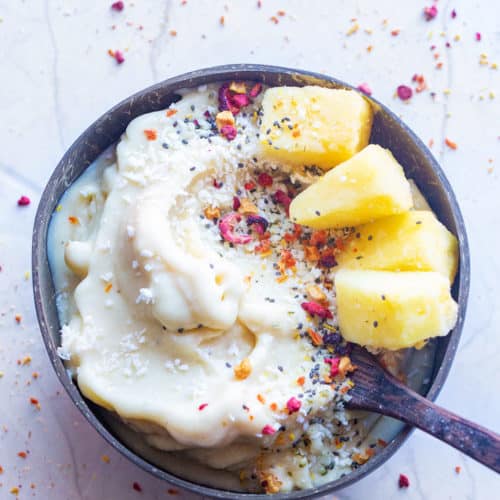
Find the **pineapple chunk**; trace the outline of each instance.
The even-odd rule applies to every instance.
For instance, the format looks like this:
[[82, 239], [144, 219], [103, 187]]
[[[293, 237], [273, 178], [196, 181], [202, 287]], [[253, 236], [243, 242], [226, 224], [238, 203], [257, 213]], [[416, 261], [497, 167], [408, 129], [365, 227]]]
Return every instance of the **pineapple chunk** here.
[[413, 179], [408, 179], [410, 186], [414, 207], [417, 210], [425, 210], [432, 211], [432, 210], [428, 203], [426, 199], [421, 192], [417, 185]]
[[304, 87], [275, 87], [267, 90], [262, 101], [263, 113], [260, 131], [260, 140], [266, 154], [278, 160], [298, 165], [316, 165], [327, 170], [348, 159], [367, 145], [370, 137], [373, 115], [372, 109], [368, 101], [355, 91], [340, 89], [329, 89], [316, 86]]
[[355, 237], [350, 240], [344, 251], [337, 256], [338, 263], [343, 267], [354, 269], [361, 269], [399, 271], [437, 271], [453, 282], [457, 270], [458, 256], [458, 241], [437, 219], [432, 212], [416, 210], [387, 217], [365, 225], [359, 226]]
[[290, 204], [290, 215], [295, 222], [318, 229], [347, 227], [362, 224], [383, 217], [407, 211], [413, 204], [410, 186], [399, 163], [395, 160], [390, 151], [377, 145], [369, 145], [350, 159], [329, 172], [298, 195]]
[[436, 272], [399, 272], [354, 270], [342, 269], [337, 272], [335, 280], [337, 299], [337, 313], [341, 332], [346, 340], [360, 345], [393, 350], [412, 347], [431, 337], [447, 335], [456, 323], [458, 306], [451, 296], [447, 278]]

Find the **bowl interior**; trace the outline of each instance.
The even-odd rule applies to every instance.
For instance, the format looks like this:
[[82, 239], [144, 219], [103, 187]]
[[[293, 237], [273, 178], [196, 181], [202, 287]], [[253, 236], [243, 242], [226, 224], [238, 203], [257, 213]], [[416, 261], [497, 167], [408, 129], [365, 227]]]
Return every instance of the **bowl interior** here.
[[[271, 86], [284, 85], [300, 86], [312, 84], [335, 88], [353, 88], [346, 84], [326, 76], [279, 67], [255, 65], [233, 65], [205, 69], [170, 79], [144, 90], [125, 100], [106, 113], [87, 129], [68, 150], [56, 168], [42, 196], [36, 216], [33, 237], [33, 284], [36, 310], [43, 338], [51, 361], [60, 380], [77, 406], [88, 420], [108, 442], [135, 463], [147, 471], [180, 487], [208, 496], [222, 498], [264, 498], [264, 495], [229, 492], [202, 486], [180, 478], [147, 462], [121, 443], [103, 422], [98, 409], [84, 398], [68, 375], [56, 351], [60, 341], [60, 328], [55, 301], [55, 293], [47, 256], [47, 232], [51, 217], [63, 193], [104, 150], [117, 141], [130, 121], [141, 114], [162, 109], [178, 98], [177, 90], [209, 83], [230, 80], [259, 81]], [[376, 112], [370, 141], [390, 149], [404, 168], [407, 176], [414, 179], [438, 217], [459, 240], [460, 250], [459, 271], [452, 290], [453, 295], [459, 304], [459, 317], [455, 328], [448, 336], [437, 339], [434, 369], [426, 396], [432, 400], [436, 397], [444, 382], [455, 354], [465, 315], [469, 285], [469, 254], [463, 219], [451, 188], [441, 169], [427, 148], [403, 122], [381, 104], [372, 99]], [[388, 459], [405, 440], [411, 429], [406, 426], [385, 449], [362, 467], [335, 481], [316, 489], [275, 495], [275, 498], [310, 498], [347, 486], [372, 471]]]

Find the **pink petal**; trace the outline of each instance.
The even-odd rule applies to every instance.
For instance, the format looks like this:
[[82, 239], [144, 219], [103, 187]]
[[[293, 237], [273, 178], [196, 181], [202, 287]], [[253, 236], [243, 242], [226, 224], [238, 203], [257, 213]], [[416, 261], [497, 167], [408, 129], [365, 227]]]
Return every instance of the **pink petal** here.
[[365, 94], [369, 96], [373, 95], [372, 94], [372, 91], [370, 87], [369, 87], [367, 83], [362, 83], [356, 88]]
[[413, 94], [413, 92], [411, 88], [405, 85], [401, 85], [397, 87], [397, 93], [400, 99], [403, 100], [407, 100], [411, 98]]
[[301, 407], [301, 402], [297, 399], [295, 397], [291, 397], [287, 402], [287, 408], [291, 414], [292, 413], [297, 412]]
[[263, 427], [262, 432], [263, 435], [272, 435], [277, 431], [270, 425], [268, 424]]
[[17, 202], [18, 206], [26, 206], [30, 204], [31, 202], [30, 198], [24, 195], [20, 197]]

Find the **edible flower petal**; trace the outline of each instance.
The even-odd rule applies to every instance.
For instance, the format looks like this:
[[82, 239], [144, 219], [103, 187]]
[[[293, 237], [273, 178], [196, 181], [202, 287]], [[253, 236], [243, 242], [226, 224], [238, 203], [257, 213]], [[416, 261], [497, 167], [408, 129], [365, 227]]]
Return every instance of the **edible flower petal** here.
[[356, 88], [365, 94], [369, 96], [373, 95], [372, 94], [372, 91], [370, 87], [369, 87], [367, 83], [362, 83]]
[[301, 402], [297, 399], [295, 397], [291, 397], [287, 402], [286, 404], [287, 408], [290, 413], [294, 413], [298, 411], [301, 407]]
[[262, 432], [263, 435], [272, 435], [277, 431], [270, 425], [268, 424], [263, 427]]
[[234, 125], [224, 125], [221, 129], [220, 131], [221, 135], [225, 137], [228, 141], [230, 141], [234, 140], [237, 134], [237, 131]]
[[239, 108], [242, 108], [249, 105], [250, 103], [250, 98], [245, 94], [236, 94], [230, 97], [231, 103]]
[[233, 115], [237, 114], [240, 110], [235, 106], [233, 106], [231, 102], [230, 95], [229, 85], [227, 83], [222, 85], [219, 89], [218, 93], [219, 109], [220, 111], [224, 111], [228, 110], [233, 113]]
[[236, 212], [230, 212], [221, 218], [219, 222], [219, 229], [222, 237], [227, 241], [234, 244], [246, 244], [252, 241], [251, 235], [245, 234], [236, 234], [234, 231], [235, 225], [242, 220], [242, 216]]
[[328, 319], [334, 318], [330, 310], [324, 306], [318, 303], [313, 301], [308, 302], [304, 302], [300, 305], [304, 310], [312, 316], [317, 316], [323, 319], [330, 318]]
[[124, 2], [121, 0], [120, 0], [113, 3], [112, 2], [111, 9], [117, 11], [119, 11], [118, 12], [123, 10], [124, 8]]
[[410, 485], [409, 478], [404, 474], [400, 474], [398, 482], [399, 488], [408, 488]]
[[249, 93], [249, 95], [251, 98], [255, 98], [256, 97], [261, 93], [262, 89], [262, 84], [260, 83], [256, 83], [252, 88]]
[[335, 357], [337, 358], [326, 358], [324, 359], [325, 363], [329, 364], [330, 366], [330, 375], [332, 378], [339, 374], [339, 366], [341, 358]]
[[412, 89], [408, 86], [404, 85], [401, 85], [397, 87], [397, 93], [398, 97], [402, 100], [407, 100], [411, 98], [413, 93]]
[[264, 187], [268, 187], [272, 185], [273, 181], [273, 180], [272, 176], [265, 172], [263, 172], [258, 175], [257, 181], [260, 186]]
[[250, 226], [255, 225], [255, 229], [258, 234], [264, 234], [269, 224], [267, 220], [264, 217], [256, 215], [249, 215], [247, 218], [247, 225]]
[[277, 190], [274, 195], [274, 199], [276, 203], [283, 205], [285, 209], [287, 215], [289, 215], [289, 208], [292, 200], [291, 199], [285, 192], [281, 190]]
[[20, 206], [26, 206], [30, 204], [31, 202], [30, 198], [24, 195], [17, 200], [17, 205]]
[[436, 17], [438, 13], [438, 10], [436, 5], [432, 5], [431, 7], [425, 7], [424, 10], [424, 16], [427, 21], [430, 21]]
[[125, 58], [122, 52], [118, 50], [115, 50], [113, 56], [118, 64], [122, 64], [125, 60]]

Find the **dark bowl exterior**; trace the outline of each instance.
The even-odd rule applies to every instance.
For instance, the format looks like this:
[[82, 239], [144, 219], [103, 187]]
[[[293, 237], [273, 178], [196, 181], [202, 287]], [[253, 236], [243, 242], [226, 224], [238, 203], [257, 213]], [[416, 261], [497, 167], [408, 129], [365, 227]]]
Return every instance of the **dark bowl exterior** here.
[[[180, 89], [215, 82], [234, 80], [258, 81], [271, 86], [285, 85], [298, 86], [313, 84], [326, 87], [353, 89], [350, 85], [324, 75], [293, 69], [262, 65], [241, 64], [213, 67], [171, 78], [141, 91], [119, 103], [90, 126], [72, 145], [58, 164], [42, 195], [35, 219], [32, 243], [32, 264], [35, 307], [43, 339], [51, 361], [59, 379], [73, 401], [91, 425], [116, 449], [134, 463], [149, 473], [174, 485], [204, 496], [234, 500], [269, 498], [265, 495], [220, 490], [187, 481], [157, 467], [137, 455], [120, 442], [100, 420], [95, 405], [84, 398], [66, 371], [63, 363], [57, 354], [60, 334], [60, 326], [55, 303], [55, 291], [51, 276], [47, 254], [47, 233], [51, 217], [63, 193], [98, 156], [103, 151], [118, 140], [130, 121], [144, 113], [164, 109], [177, 98], [176, 92]], [[460, 253], [459, 268], [452, 292], [459, 305], [459, 314], [456, 326], [448, 336], [439, 338], [432, 382], [425, 397], [434, 401], [444, 384], [456, 352], [464, 321], [469, 290], [470, 272], [469, 250], [463, 218], [451, 187], [442, 170], [426, 146], [400, 119], [375, 99], [370, 99], [377, 111], [375, 117], [370, 141], [390, 149], [396, 158], [404, 167], [406, 174], [414, 179], [438, 217], [458, 237]], [[344, 477], [318, 488], [274, 495], [277, 500], [311, 498], [333, 492], [352, 484], [373, 471], [391, 457], [407, 438], [413, 428], [406, 426], [389, 445], [363, 466]]]

